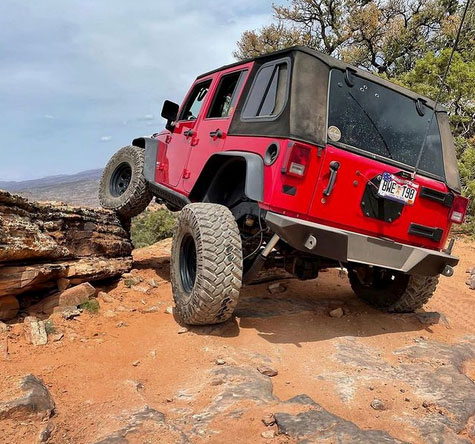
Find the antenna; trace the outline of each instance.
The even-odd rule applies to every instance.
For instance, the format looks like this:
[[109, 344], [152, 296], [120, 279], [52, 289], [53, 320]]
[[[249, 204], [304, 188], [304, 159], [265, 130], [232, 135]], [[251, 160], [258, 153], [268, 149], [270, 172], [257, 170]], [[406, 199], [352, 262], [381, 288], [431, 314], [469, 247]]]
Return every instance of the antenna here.
[[459, 42], [461, 32], [465, 20], [469, 5], [471, 0], [467, 0], [462, 17], [452, 49], [440, 86], [433, 110], [432, 109], [431, 117], [427, 126], [417, 160], [414, 170], [412, 174], [412, 179], [414, 179], [418, 171], [419, 167], [422, 157], [427, 137], [437, 111], [437, 109], [445, 83], [449, 71], [453, 56], [456, 50], [457, 46]]

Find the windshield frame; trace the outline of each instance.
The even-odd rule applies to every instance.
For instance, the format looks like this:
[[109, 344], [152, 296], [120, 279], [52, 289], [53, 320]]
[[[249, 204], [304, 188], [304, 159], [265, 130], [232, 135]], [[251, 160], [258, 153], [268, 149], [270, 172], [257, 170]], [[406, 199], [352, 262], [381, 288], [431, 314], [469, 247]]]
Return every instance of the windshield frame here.
[[[334, 71], [346, 72], [341, 69], [337, 68], [332, 68], [329, 70], [327, 98], [326, 129], [326, 143], [333, 146], [344, 149], [374, 160], [394, 166], [398, 167], [407, 172], [414, 173], [415, 167], [403, 162], [361, 148], [338, 141], [334, 141], [329, 138], [328, 134], [330, 110], [332, 75]], [[445, 159], [442, 134], [437, 117], [442, 111], [436, 111], [434, 117], [434, 121], [438, 129], [440, 139], [444, 176], [433, 173], [420, 168], [417, 171], [418, 174], [440, 181], [447, 185], [447, 181], [445, 175]], [[414, 98], [388, 86], [378, 82], [377, 80], [369, 79], [358, 75], [354, 70], [351, 74], [359, 78], [373, 83], [381, 87], [389, 89], [396, 94], [401, 95], [413, 101]], [[425, 105], [430, 111], [430, 113], [434, 112], [434, 108], [425, 101]], [[426, 141], [424, 141], [424, 150], [426, 147]]]

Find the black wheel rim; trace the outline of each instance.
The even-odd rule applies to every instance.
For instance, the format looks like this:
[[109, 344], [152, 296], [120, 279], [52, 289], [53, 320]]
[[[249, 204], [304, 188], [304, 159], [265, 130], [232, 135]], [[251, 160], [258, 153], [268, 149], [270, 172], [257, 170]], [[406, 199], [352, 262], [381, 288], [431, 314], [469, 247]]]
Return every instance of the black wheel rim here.
[[180, 276], [182, 285], [185, 292], [190, 293], [193, 289], [195, 281], [196, 275], [197, 262], [196, 253], [196, 248], [195, 243], [193, 238], [190, 234], [186, 234], [183, 238], [181, 243], [180, 252]]
[[111, 177], [110, 184], [110, 192], [113, 197], [118, 197], [122, 195], [126, 191], [129, 186], [132, 176], [132, 170], [131, 166], [127, 163], [122, 163], [115, 169]]

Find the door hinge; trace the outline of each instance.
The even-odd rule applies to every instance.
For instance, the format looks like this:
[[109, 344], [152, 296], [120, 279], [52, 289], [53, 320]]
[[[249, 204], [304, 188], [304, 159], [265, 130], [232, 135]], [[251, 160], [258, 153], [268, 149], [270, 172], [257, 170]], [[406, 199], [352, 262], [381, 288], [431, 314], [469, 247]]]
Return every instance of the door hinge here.
[[183, 178], [185, 179], [189, 179], [191, 175], [191, 172], [189, 170], [185, 169], [183, 171]]

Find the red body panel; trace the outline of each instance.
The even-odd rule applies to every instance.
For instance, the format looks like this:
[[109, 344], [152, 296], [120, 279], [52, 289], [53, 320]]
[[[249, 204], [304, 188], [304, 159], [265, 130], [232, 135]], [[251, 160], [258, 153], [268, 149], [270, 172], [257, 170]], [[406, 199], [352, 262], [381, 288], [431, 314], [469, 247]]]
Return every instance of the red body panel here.
[[[197, 80], [190, 90], [198, 83], [208, 79], [213, 80], [197, 120], [177, 122], [174, 132], [164, 131], [158, 135], [159, 147], [157, 158], [156, 181], [188, 197], [206, 163], [213, 154], [220, 151], [242, 151], [255, 153], [264, 158], [265, 152], [271, 143], [277, 143], [279, 147], [278, 157], [274, 164], [264, 168], [264, 192], [263, 201], [259, 203], [261, 208], [327, 225], [373, 236], [387, 238], [404, 243], [439, 250], [444, 247], [451, 225], [449, 218], [450, 209], [435, 201], [417, 196], [414, 206], [405, 206], [400, 217], [391, 223], [367, 217], [363, 212], [360, 204], [368, 180], [384, 172], [397, 173], [401, 169], [370, 158], [330, 145], [323, 148], [300, 143], [311, 150], [304, 177], [291, 176], [282, 172], [292, 140], [265, 137], [231, 136], [227, 135], [232, 116], [218, 119], [205, 118], [215, 92], [222, 76], [236, 71], [251, 70], [253, 62], [212, 74]], [[408, 231], [411, 222], [430, 227], [443, 229], [444, 233], [440, 242], [418, 236], [410, 235]], [[415, 183], [445, 193], [449, 191], [444, 183], [418, 174]], [[326, 197], [322, 194], [328, 183], [330, 174], [329, 163], [336, 160], [340, 163], [335, 185], [330, 196]], [[222, 138], [211, 138], [210, 132], [219, 129], [224, 133]], [[291, 187], [294, 195], [284, 192], [284, 186]], [[184, 132], [191, 129], [195, 132], [192, 136], [185, 136]]]

